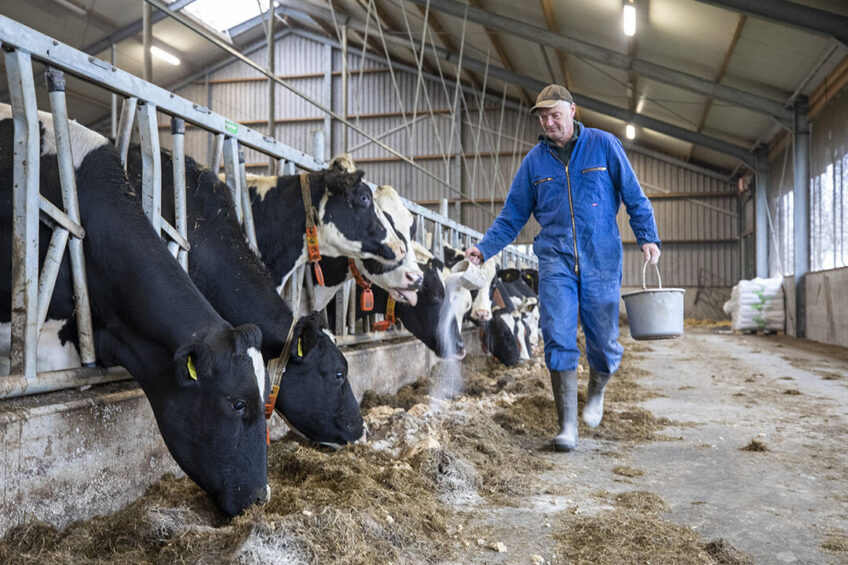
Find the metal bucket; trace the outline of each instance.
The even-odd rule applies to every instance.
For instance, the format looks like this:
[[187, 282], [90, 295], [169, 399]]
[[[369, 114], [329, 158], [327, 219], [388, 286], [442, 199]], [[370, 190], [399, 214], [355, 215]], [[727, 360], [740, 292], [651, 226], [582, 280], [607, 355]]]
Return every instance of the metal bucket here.
[[627, 314], [632, 337], [636, 340], [649, 340], [674, 338], [683, 334], [684, 306], [683, 294], [686, 290], [678, 288], [662, 288], [662, 282], [658, 268], [655, 264], [658, 280], [658, 288], [654, 289], [646, 288], [645, 278], [648, 261], [643, 265], [642, 280], [642, 290], [629, 293], [622, 296]]

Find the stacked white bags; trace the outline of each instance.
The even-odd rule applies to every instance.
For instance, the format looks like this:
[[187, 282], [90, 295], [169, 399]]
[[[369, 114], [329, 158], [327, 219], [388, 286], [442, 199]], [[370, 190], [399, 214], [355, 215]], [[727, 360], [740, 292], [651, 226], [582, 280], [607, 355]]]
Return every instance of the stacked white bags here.
[[755, 330], [784, 331], [785, 323], [784, 290], [782, 286], [783, 278], [756, 278], [752, 280], [740, 280], [738, 284], [734, 286], [730, 299], [723, 306], [724, 312], [731, 315], [731, 329], [740, 331]]

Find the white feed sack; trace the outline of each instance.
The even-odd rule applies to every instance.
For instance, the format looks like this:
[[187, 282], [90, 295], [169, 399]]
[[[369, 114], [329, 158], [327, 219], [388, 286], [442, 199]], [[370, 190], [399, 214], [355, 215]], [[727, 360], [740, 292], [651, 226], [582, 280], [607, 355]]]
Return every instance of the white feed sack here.
[[731, 315], [731, 329], [741, 331], [756, 330], [785, 331], [785, 313], [783, 283], [783, 278], [756, 278], [752, 280], [740, 280], [738, 284], [734, 286], [730, 299], [723, 306], [724, 312]]

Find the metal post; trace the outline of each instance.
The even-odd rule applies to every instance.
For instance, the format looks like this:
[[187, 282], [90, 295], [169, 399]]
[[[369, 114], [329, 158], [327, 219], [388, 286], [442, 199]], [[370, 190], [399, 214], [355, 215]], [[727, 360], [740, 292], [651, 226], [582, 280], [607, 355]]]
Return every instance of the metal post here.
[[212, 157], [212, 161], [210, 164], [210, 166], [217, 176], [218, 172], [219, 173], [222, 160], [223, 159], [225, 135], [222, 133], [220, 133], [216, 136], [214, 153]]
[[152, 69], [152, 62], [150, 49], [152, 45], [152, 13], [153, 7], [147, 2], [142, 0], [142, 20], [143, 42], [143, 79], [149, 82], [153, 82]]
[[[175, 221], [177, 230], [184, 239], [188, 239], [187, 230], [187, 212], [184, 147], [185, 135], [185, 122], [182, 118], [172, 117], [171, 121], [173, 173], [174, 183]], [[184, 270], [188, 273], [188, 259], [186, 249], [179, 248], [177, 256], [178, 261]]]
[[[117, 112], [117, 94], [113, 92], [111, 95], [111, 128], [110, 130], [112, 139], [115, 140], [117, 137], [118, 117]], [[110, 45], [110, 62], [114, 67], [116, 64], [116, 46], [114, 43]]]
[[[274, 6], [272, 1], [269, 6], [268, 14], [267, 37], [267, 47], [268, 71], [271, 75], [276, 76], [274, 27], [275, 19]], [[275, 99], [275, 80], [268, 79], [268, 105], [269, 110], [268, 119], [268, 131], [267, 136], [276, 138], [275, 115], [276, 104]], [[276, 164], [275, 159], [270, 157], [268, 166], [269, 176], [274, 174]]]
[[137, 107], [139, 133], [142, 161], [142, 202], [144, 211], [154, 228], [157, 235], [161, 232], [162, 221], [161, 214], [161, 158], [159, 145], [156, 106], [152, 104], [140, 102]]
[[130, 97], [123, 100], [120, 119], [115, 140], [116, 147], [122, 161], [125, 171], [129, 145], [132, 134], [132, 128], [138, 101], [136, 97]]
[[[216, 162], [214, 161], [217, 154], [216, 151], [216, 142], [217, 138], [213, 132], [209, 131], [207, 134], [207, 166], [217, 174], [220, 161]], [[213, 87], [209, 80], [209, 73], [207, 72], [204, 77], [207, 94], [207, 100], [206, 107], [211, 111], [213, 107]]]
[[769, 273], [768, 240], [768, 227], [767, 222], [768, 202], [767, 198], [769, 166], [767, 146], [763, 145], [759, 147], [755, 153], [756, 165], [755, 190], [755, 243], [756, 277], [767, 278]]
[[[93, 336], [82, 243], [79, 234], [84, 231], [79, 225], [80, 221], [75, 179], [75, 174], [65, 96], [65, 85], [64, 74], [56, 68], [46, 67], [45, 74], [53, 116], [53, 131], [56, 143], [58, 170], [63, 202], [67, 217], [76, 229], [70, 242], [70, 258], [75, 299], [81, 361], [86, 366], [93, 366], [95, 359], [92, 335]], [[38, 321], [39, 335], [45, 320], [66, 245], [71, 234], [67, 229], [56, 225], [50, 243], [39, 283]]]
[[[322, 87], [324, 92], [324, 103], [329, 108], [333, 108], [332, 101], [332, 46], [328, 44], [324, 45], [322, 66], [324, 70], [324, 74]], [[332, 155], [332, 120], [329, 114], [324, 113], [323, 126], [325, 134], [325, 146], [324, 155]]]
[[335, 295], [334, 299], [335, 303], [335, 322], [334, 335], [341, 336], [345, 334], [345, 325], [347, 310], [347, 292], [348, 286], [346, 283]]
[[324, 149], [325, 145], [324, 140], [324, 134], [323, 130], [313, 130], [312, 145], [312, 150], [313, 156], [317, 162], [325, 163], [325, 156]]
[[240, 194], [242, 214], [244, 224], [243, 226], [246, 237], [251, 248], [258, 256], [258, 244], [253, 217], [249, 191], [247, 186], [244, 151], [239, 148], [239, 166]]
[[286, 161], [284, 165], [284, 176], [288, 176], [296, 174], [296, 167], [294, 162], [290, 161]]
[[275, 170], [272, 174], [279, 176], [285, 176], [286, 159], [277, 159], [276, 164]]
[[806, 97], [799, 97], [794, 104], [794, 251], [795, 311], [795, 337], [800, 338], [806, 337], [806, 294], [805, 290], [806, 275], [810, 268], [809, 245], [809, 204], [808, 200], [809, 188], [809, 138], [810, 134], [808, 116], [808, 102]]
[[13, 226], [11, 287], [11, 339], [10, 362], [11, 374], [22, 374], [27, 380], [36, 377], [37, 329], [37, 291], [39, 244], [39, 190], [40, 134], [30, 54], [17, 50], [5, 53], [5, 61], [14, 126], [13, 173]]
[[354, 281], [352, 279], [347, 281], [346, 286], [348, 288], [347, 317], [347, 333], [351, 334], [351, 335], [356, 333], [356, 307], [357, 287]]
[[227, 136], [224, 141], [224, 145], [223, 152], [226, 182], [230, 189], [233, 202], [236, 209], [237, 219], [239, 224], [243, 224], [242, 206], [241, 197], [241, 182], [239, 168], [238, 142], [235, 138]]
[[[342, 115], [346, 121], [349, 117], [348, 112], [348, 93], [347, 58], [347, 27], [343, 25], [341, 28], [341, 55], [342, 67], [341, 74], [342, 86], [341, 90], [342, 104]], [[342, 153], [348, 152], [348, 128], [345, 124], [341, 124], [343, 133], [342, 140]]]

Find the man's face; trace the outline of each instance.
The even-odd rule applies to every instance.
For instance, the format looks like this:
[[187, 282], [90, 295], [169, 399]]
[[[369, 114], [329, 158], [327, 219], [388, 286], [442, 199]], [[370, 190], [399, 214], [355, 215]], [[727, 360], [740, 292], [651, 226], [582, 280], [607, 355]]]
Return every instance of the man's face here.
[[573, 118], [575, 111], [575, 105], [569, 102], [561, 101], [551, 108], [542, 108], [537, 111], [541, 127], [546, 135], [553, 140], [556, 145], [563, 146], [570, 140], [573, 133]]

